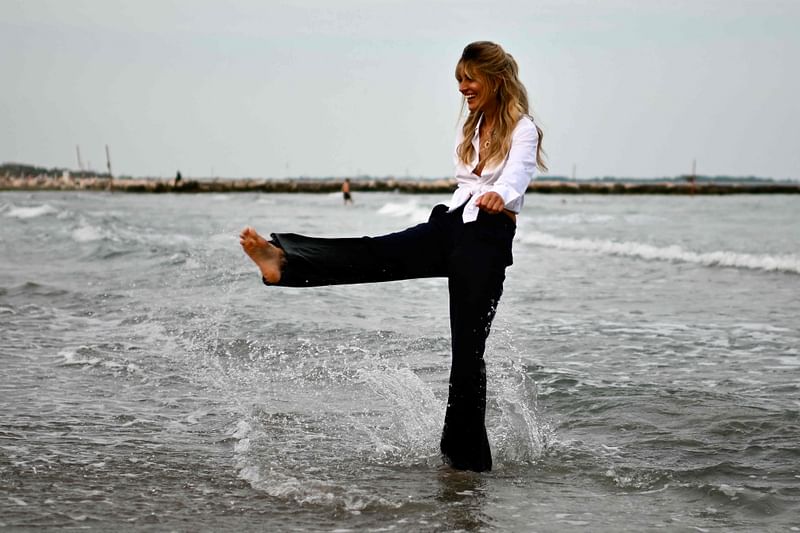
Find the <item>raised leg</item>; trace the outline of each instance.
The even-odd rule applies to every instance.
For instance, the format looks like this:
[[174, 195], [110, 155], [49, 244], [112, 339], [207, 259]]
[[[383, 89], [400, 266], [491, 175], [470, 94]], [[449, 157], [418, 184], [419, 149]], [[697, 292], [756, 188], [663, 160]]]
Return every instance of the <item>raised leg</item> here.
[[449, 228], [456, 219], [451, 215], [445, 215], [446, 206], [438, 206], [433, 210], [429, 221], [399, 232], [377, 237], [345, 238], [332, 239], [311, 237], [288, 233], [272, 235], [273, 242], [285, 252], [286, 264], [277, 285], [295, 287], [379, 282], [428, 277], [443, 277], [447, 275], [447, 251], [450, 247], [447, 241], [452, 237]]

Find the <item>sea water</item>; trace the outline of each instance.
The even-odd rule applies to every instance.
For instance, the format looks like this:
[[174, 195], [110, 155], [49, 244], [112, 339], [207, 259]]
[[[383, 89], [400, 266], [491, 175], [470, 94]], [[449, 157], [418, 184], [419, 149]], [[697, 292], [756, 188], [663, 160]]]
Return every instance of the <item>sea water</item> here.
[[489, 474], [458, 473], [442, 467], [438, 451], [450, 361], [446, 280], [431, 279], [364, 285], [298, 289], [265, 287], [238, 244], [237, 231], [249, 224], [264, 232], [294, 232], [331, 237], [381, 234], [422, 222], [445, 195], [355, 194], [355, 205], [344, 207], [339, 194], [130, 195], [106, 193], [4, 193], [0, 200], [0, 528], [276, 531], [800, 531], [800, 200], [792, 196], [528, 196], [514, 243], [514, 258], [487, 348], [488, 388], [487, 425], [496, 468]]

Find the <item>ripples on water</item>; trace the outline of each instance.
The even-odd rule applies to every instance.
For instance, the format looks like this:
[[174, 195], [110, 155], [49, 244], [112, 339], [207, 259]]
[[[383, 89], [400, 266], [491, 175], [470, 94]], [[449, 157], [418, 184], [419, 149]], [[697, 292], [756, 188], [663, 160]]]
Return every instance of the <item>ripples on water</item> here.
[[798, 297], [800, 231], [793, 197], [686, 198], [530, 196], [518, 230], [514, 259], [487, 352], [489, 400], [487, 421], [496, 469], [481, 476], [442, 469], [437, 451], [449, 373], [446, 284], [443, 279], [301, 290], [264, 288], [238, 247], [236, 235], [241, 226], [333, 236], [390, 232], [426, 218], [439, 196], [359, 195], [353, 208], [341, 208], [339, 195], [248, 195], [146, 196], [69, 193], [1, 193], [0, 198], [0, 318], [2, 325], [0, 396], [0, 527], [69, 528], [450, 531], [790, 530], [800, 527], [800, 421]]

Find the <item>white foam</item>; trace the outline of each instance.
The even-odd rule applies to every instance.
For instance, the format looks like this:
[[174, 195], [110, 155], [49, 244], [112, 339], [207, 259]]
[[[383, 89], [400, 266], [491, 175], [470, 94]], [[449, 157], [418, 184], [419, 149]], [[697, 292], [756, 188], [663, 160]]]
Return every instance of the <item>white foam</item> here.
[[540, 215], [531, 217], [529, 221], [539, 226], [544, 225], [554, 226], [573, 225], [596, 224], [602, 224], [613, 221], [614, 217], [610, 215], [579, 213], [568, 213], [564, 214]]
[[302, 479], [271, 469], [265, 478], [263, 469], [260, 473], [250, 468], [246, 468], [239, 471], [239, 477], [251, 483], [251, 485], [275, 498], [287, 501], [292, 501], [298, 504], [342, 509], [353, 514], [358, 514], [368, 507], [375, 507], [387, 509], [397, 509], [403, 506], [402, 502], [395, 502], [349, 485], [306, 476]]
[[92, 366], [96, 365], [102, 361], [99, 357], [90, 357], [90, 358], [78, 356], [76, 351], [68, 349], [63, 349], [57, 354], [63, 358], [62, 365], [70, 366], [74, 365], [81, 366], [87, 365]]
[[123, 371], [132, 374], [141, 373], [142, 369], [137, 365], [133, 363], [128, 363], [105, 360], [98, 356], [84, 357], [78, 354], [78, 350], [66, 349], [59, 351], [58, 356], [63, 357], [61, 364], [63, 366], [72, 366], [95, 367], [108, 369], [114, 371]]
[[200, 419], [208, 415], [209, 411], [206, 409], [198, 409], [186, 415], [186, 422], [190, 424], [196, 424], [200, 422]]
[[743, 491], [743, 489], [731, 486], [727, 484], [723, 483], [716, 488], [725, 495], [733, 500], [738, 499], [738, 494]]
[[6, 214], [6, 216], [21, 219], [29, 219], [49, 214], [56, 213], [56, 209], [48, 204], [44, 204], [39, 206], [19, 207], [11, 207]]
[[244, 420], [240, 420], [237, 424], [235, 431], [233, 432], [231, 436], [236, 439], [244, 439], [251, 431], [251, 426], [248, 422]]
[[685, 250], [677, 245], [661, 247], [633, 241], [618, 242], [601, 239], [575, 238], [560, 237], [540, 232], [532, 231], [520, 236], [520, 242], [559, 249], [590, 252], [608, 255], [623, 256], [654, 260], [691, 263], [707, 266], [718, 266], [800, 274], [800, 258], [794, 254], [778, 255], [741, 253], [728, 251], [696, 252]]
[[265, 453], [264, 444], [269, 437], [263, 432], [254, 430], [248, 421], [240, 419], [231, 435], [236, 441], [234, 448], [239, 478], [246, 481], [254, 488], [264, 492], [272, 497], [302, 505], [311, 505], [344, 510], [357, 515], [368, 506], [396, 509], [403, 503], [394, 502], [346, 484], [318, 478], [319, 473], [299, 472], [298, 465], [293, 463], [287, 468], [279, 459], [274, 457], [265, 461]]
[[90, 242], [100, 240], [104, 238], [104, 235], [101, 229], [88, 224], [82, 224], [81, 226], [72, 231], [71, 237], [77, 242]]
[[430, 210], [429, 207], [421, 207], [416, 200], [410, 200], [403, 203], [390, 202], [385, 204], [378, 210], [378, 214], [391, 216], [401, 218], [406, 218], [415, 223], [419, 223], [424, 222], [428, 219]]

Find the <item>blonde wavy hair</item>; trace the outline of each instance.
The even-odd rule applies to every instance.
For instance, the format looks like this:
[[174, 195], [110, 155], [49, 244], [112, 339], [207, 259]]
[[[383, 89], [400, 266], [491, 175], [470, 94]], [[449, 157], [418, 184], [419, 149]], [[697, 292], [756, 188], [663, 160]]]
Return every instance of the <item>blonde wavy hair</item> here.
[[[459, 83], [463, 78], [480, 80], [489, 92], [494, 94], [497, 101], [498, 114], [492, 136], [500, 141], [492, 143], [485, 157], [486, 163], [500, 163], [510, 151], [513, 130], [522, 116], [531, 116], [529, 106], [527, 91], [518, 76], [518, 66], [514, 58], [499, 45], [488, 41], [479, 41], [468, 44], [464, 49], [461, 57], [456, 66], [455, 75]], [[475, 154], [472, 139], [482, 113], [478, 111], [469, 113], [463, 125], [463, 140], [457, 149], [457, 154], [463, 163], [469, 164]], [[534, 121], [539, 137], [536, 156], [537, 165], [541, 171], [547, 171], [542, 148], [543, 131]], [[462, 98], [462, 114], [466, 103], [466, 98]]]

